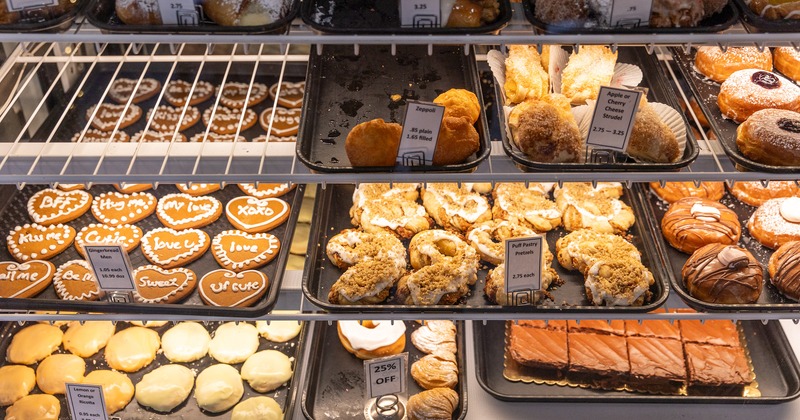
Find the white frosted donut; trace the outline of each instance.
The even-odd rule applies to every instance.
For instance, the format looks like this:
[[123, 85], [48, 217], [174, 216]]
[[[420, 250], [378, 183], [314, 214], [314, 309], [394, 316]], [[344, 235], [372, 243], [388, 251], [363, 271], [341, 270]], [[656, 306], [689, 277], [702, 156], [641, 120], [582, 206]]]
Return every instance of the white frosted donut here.
[[373, 320], [371, 321], [338, 321], [337, 328], [340, 340], [345, 348], [351, 353], [362, 359], [368, 359], [387, 356], [401, 353], [405, 347], [405, 337], [406, 327], [404, 322], [398, 321]]

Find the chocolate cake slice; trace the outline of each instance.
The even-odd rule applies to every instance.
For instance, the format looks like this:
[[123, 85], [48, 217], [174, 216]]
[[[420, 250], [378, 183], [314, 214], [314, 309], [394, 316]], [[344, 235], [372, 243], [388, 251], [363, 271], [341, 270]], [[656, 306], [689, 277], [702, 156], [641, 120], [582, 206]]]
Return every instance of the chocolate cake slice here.
[[542, 320], [521, 320], [516, 323], [521, 326], [532, 328], [546, 329], [560, 331], [567, 331], [567, 322], [562, 320], [551, 320], [546, 322]]
[[697, 320], [680, 320], [679, 325], [681, 332], [682, 342], [687, 343], [708, 344], [741, 347], [738, 330], [735, 323], [725, 320], [708, 320], [703, 323]]
[[745, 386], [750, 384], [754, 378], [747, 361], [745, 352], [742, 347], [735, 347], [686, 343], [685, 350], [688, 375], [688, 394], [693, 395], [728, 395], [741, 396]]
[[511, 323], [510, 328], [509, 353], [515, 362], [522, 365], [538, 369], [537, 376], [556, 378], [562, 378], [568, 366], [568, 354], [567, 335], [566, 331], [559, 331], [515, 325]]
[[623, 320], [613, 320], [609, 321], [601, 320], [583, 320], [578, 323], [576, 320], [567, 321], [569, 333], [577, 332], [584, 333], [609, 334], [624, 336], [625, 332], [625, 324]]
[[612, 335], [579, 333], [570, 333], [568, 338], [569, 352], [569, 376], [572, 381], [587, 383], [602, 388], [609, 388], [613, 389], [622, 387], [628, 380], [630, 369], [626, 341], [624, 337]]
[[685, 383], [687, 376], [685, 365], [683, 347], [680, 341], [671, 339], [636, 337], [628, 337], [627, 341], [631, 375], [628, 384], [632, 389], [649, 392], [676, 394]]

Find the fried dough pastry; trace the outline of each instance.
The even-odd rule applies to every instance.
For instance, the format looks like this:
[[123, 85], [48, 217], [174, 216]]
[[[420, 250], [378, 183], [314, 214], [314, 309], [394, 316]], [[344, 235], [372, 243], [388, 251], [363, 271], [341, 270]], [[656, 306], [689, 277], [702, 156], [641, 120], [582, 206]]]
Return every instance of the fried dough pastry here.
[[538, 191], [526, 188], [523, 183], [498, 183], [493, 191], [494, 203], [492, 211], [494, 219], [504, 220], [530, 228], [538, 232], [546, 232], [556, 228], [561, 225], [562, 215], [554, 202], [541, 195]]
[[504, 89], [508, 104], [513, 104], [520, 103], [528, 99], [538, 99], [546, 95], [549, 90], [549, 76], [546, 70], [541, 63], [541, 58], [535, 46], [525, 45], [510, 45], [508, 56], [505, 61], [506, 71]]
[[562, 73], [562, 82], [561, 93], [568, 98], [573, 105], [584, 105], [588, 99], [597, 99], [600, 87], [609, 85], [612, 80], [617, 59], [617, 53], [611, 51], [607, 46], [591, 45], [581, 46], [579, 53], [571, 53], [568, 62]]
[[361, 215], [365, 206], [369, 206], [372, 201], [382, 199], [400, 199], [415, 202], [419, 196], [419, 184], [413, 183], [396, 183], [392, 184], [384, 183], [361, 183], [355, 188], [352, 199], [353, 203], [350, 212], [351, 222], [358, 227]]
[[584, 156], [584, 145], [583, 138], [570, 108], [569, 100], [562, 95], [556, 94], [544, 95], [540, 100], [527, 100], [514, 107], [509, 115], [508, 124], [510, 128], [513, 141], [522, 152], [534, 161], [551, 163], [580, 162]]
[[424, 325], [412, 332], [411, 337], [412, 344], [419, 350], [427, 354], [433, 353], [434, 351], [441, 350], [456, 354], [457, 350], [456, 339], [457, 330], [455, 325], [452, 321], [446, 320], [431, 320], [424, 321]]
[[437, 96], [433, 101], [434, 103], [445, 107], [445, 117], [451, 117], [460, 118], [464, 117], [468, 118], [471, 124], [473, 124], [478, 121], [480, 114], [480, 106], [476, 95], [471, 91], [463, 89], [451, 89]]
[[352, 166], [394, 166], [402, 132], [402, 127], [395, 123], [388, 123], [381, 119], [375, 119], [358, 124], [351, 130], [346, 139], [345, 150]]
[[463, 162], [473, 154], [477, 152], [480, 146], [480, 137], [472, 122], [466, 117], [453, 117], [445, 115], [442, 120], [438, 139], [432, 160], [432, 164], [437, 166], [458, 164]]

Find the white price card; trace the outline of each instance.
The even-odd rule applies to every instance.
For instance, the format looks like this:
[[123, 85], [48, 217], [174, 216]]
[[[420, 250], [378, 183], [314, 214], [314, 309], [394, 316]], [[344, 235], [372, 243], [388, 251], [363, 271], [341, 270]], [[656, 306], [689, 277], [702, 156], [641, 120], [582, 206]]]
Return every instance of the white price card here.
[[643, 26], [648, 26], [651, 14], [652, 1], [632, 0], [613, 0], [612, 6], [610, 26], [617, 27], [627, 27], [627, 28]]
[[54, 6], [58, 4], [58, 0], [7, 0], [7, 7], [8, 11], [13, 12], [17, 12], [25, 10], [33, 10], [48, 7]]
[[541, 289], [541, 273], [544, 250], [544, 238], [540, 236], [508, 239], [505, 242], [505, 291], [507, 295], [517, 292], [535, 291]]
[[88, 244], [84, 246], [86, 258], [92, 268], [98, 283], [99, 289], [107, 291], [136, 291], [135, 282], [131, 273], [131, 265], [124, 247], [120, 245], [92, 245]]
[[366, 384], [368, 398], [377, 398], [385, 395], [400, 394], [405, 393], [407, 388], [408, 364], [408, 353], [401, 353], [401, 354], [382, 358], [378, 358], [364, 361], [365, 372], [367, 380]]
[[418, 166], [431, 164], [436, 146], [445, 108], [435, 104], [408, 100], [406, 110], [396, 164], [404, 166]]
[[195, 26], [199, 24], [199, 17], [196, 9], [194, 0], [158, 0], [158, 5], [163, 24], [176, 25]]
[[441, 21], [441, 9], [440, 0], [399, 0], [399, 9], [401, 24], [402, 27], [439, 27], [445, 25]]
[[599, 92], [587, 139], [587, 145], [624, 152], [627, 148], [635, 118], [641, 98], [642, 92], [634, 90], [607, 87], [603, 85]]
[[107, 420], [107, 417], [102, 385], [88, 385], [72, 383], [66, 383], [66, 394], [71, 420]]

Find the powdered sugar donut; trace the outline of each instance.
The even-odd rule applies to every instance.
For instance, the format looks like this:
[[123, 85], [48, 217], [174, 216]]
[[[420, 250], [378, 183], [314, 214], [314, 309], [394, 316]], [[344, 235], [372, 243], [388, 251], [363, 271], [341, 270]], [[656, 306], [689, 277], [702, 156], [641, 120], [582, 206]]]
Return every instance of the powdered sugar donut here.
[[788, 198], [778, 198], [767, 201], [755, 211], [749, 220], [747, 226], [752, 236], [765, 246], [770, 248], [775, 249], [788, 242], [800, 240], [800, 197], [790, 197]]

